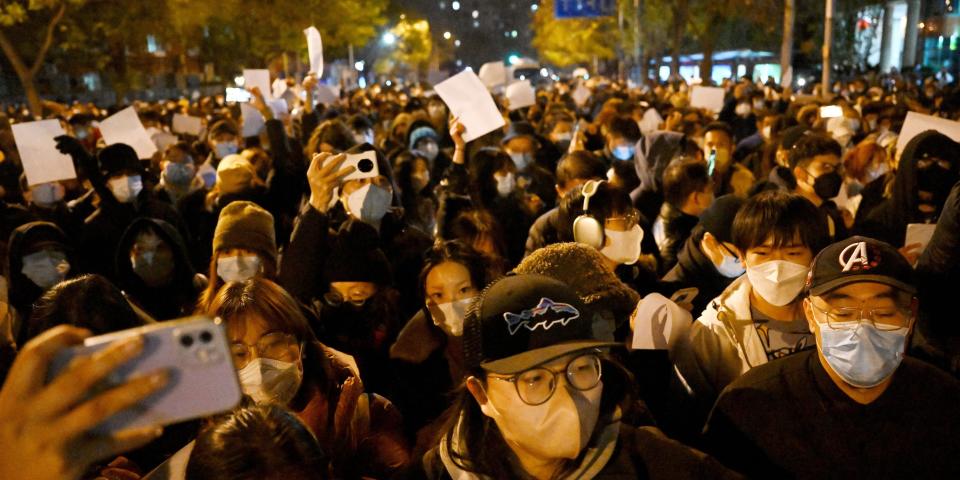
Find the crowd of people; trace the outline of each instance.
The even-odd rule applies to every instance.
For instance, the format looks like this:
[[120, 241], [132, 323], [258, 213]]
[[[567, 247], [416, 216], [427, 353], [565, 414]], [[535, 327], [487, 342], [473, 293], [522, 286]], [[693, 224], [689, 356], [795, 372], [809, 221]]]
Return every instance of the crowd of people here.
[[[506, 126], [466, 143], [465, 127], [429, 85], [418, 83], [347, 89], [333, 103], [314, 102], [317, 79], [308, 75], [301, 83], [288, 80], [287, 110], [277, 112], [256, 88], [249, 105], [265, 119], [263, 129], [246, 137], [240, 106], [221, 97], [133, 103], [141, 121], [160, 149], [152, 158], [140, 158], [129, 144], [105, 144], [97, 125], [118, 108], [45, 102], [42, 113], [10, 108], [0, 121], [0, 478], [62, 479], [576, 478], [960, 478], [960, 333], [950, 300], [960, 282], [960, 144], [937, 128], [905, 134], [907, 112], [960, 120], [960, 89], [932, 78], [864, 77], [831, 85], [829, 100], [813, 85], [800, 92], [746, 78], [725, 80], [721, 111], [692, 107], [692, 86], [679, 79], [630, 86], [600, 77], [566, 79], [537, 86], [535, 105], [512, 109], [500, 90], [492, 91]], [[170, 379], [163, 371], [104, 389], [112, 373], [144, 352], [136, 336], [73, 362], [49, 379], [56, 353], [87, 338], [192, 315], [221, 319], [244, 398], [231, 412], [170, 425], [99, 434], [96, 425], [157, 395]], [[42, 118], [60, 120], [67, 134], [56, 138], [57, 149], [72, 159], [78, 178], [32, 185], [24, 173], [10, 124]], [[199, 137], [175, 132], [171, 124], [175, 113], [203, 119]], [[358, 154], [375, 157], [376, 175], [355, 175]], [[917, 224], [934, 233], [912, 242]]]

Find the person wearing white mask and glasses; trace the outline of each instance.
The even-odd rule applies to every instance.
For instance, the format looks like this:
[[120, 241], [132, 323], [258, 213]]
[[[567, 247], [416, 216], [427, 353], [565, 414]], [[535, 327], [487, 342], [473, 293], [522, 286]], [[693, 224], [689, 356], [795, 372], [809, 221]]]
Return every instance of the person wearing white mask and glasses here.
[[423, 307], [406, 324], [390, 348], [390, 357], [394, 362], [395, 370], [402, 378], [392, 399], [404, 413], [405, 427], [411, 432], [416, 432], [438, 417], [450, 405], [446, 393], [453, 389], [463, 378], [462, 348], [463, 322], [470, 307], [487, 283], [501, 273], [493, 271], [489, 261], [466, 243], [458, 240], [437, 243], [426, 254], [426, 263], [421, 273], [419, 285], [422, 289]]
[[753, 369], [727, 387], [718, 400], [706, 428], [707, 445], [718, 458], [752, 478], [957, 478], [960, 474], [960, 446], [955, 437], [960, 424], [960, 383], [952, 376], [907, 354], [918, 308], [913, 268], [893, 246], [867, 237], [853, 237], [826, 247], [814, 260], [802, 304], [804, 316], [816, 338], [816, 348]]
[[733, 219], [732, 240], [746, 273], [734, 281], [717, 298], [713, 299], [692, 326], [687, 340], [678, 347], [678, 369], [692, 388], [699, 410], [697, 414], [705, 417], [718, 394], [732, 381], [752, 368], [814, 346], [814, 339], [803, 316], [800, 297], [813, 255], [828, 242], [826, 229], [813, 204], [800, 196], [777, 190], [763, 192], [746, 201]]
[[605, 351], [618, 344], [601, 339], [592, 331], [596, 316], [565, 283], [545, 276], [530, 274], [507, 276], [487, 288], [467, 315], [464, 332], [464, 362], [469, 376], [457, 392], [448, 421], [442, 426], [437, 444], [420, 459], [414, 459], [415, 478], [447, 479], [516, 478], [550, 479], [555, 478], [736, 478], [715, 460], [669, 439], [654, 427], [636, 428], [621, 422], [630, 392], [630, 376]]
[[[278, 285], [266, 279], [256, 277], [243, 282], [231, 282], [222, 287], [206, 311], [207, 316], [223, 318], [230, 346], [230, 350], [243, 392], [259, 404], [276, 404], [290, 409], [310, 429], [326, 452], [331, 452], [332, 472], [336, 478], [392, 478], [409, 457], [407, 444], [400, 431], [401, 420], [398, 412], [388, 400], [377, 395], [364, 393], [364, 387], [352, 358], [317, 341], [298, 303]], [[358, 463], [357, 458], [367, 459]], [[357, 422], [362, 418], [366, 423]]]

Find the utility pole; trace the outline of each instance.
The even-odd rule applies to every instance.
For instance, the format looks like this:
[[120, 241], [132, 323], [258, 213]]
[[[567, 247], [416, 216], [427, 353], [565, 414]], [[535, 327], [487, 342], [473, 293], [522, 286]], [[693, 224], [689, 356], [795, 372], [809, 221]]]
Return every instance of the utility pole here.
[[834, 4], [834, 0], [826, 0], [825, 13], [824, 36], [824, 40], [822, 49], [823, 63], [821, 86], [821, 97], [827, 100], [831, 90], [830, 82], [831, 60], [831, 51], [833, 31], [833, 24]]

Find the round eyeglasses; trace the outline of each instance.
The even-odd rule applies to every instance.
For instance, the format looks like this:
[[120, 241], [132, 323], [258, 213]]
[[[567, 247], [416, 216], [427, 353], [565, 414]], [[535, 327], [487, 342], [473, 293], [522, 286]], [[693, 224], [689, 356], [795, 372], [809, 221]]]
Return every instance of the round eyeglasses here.
[[230, 344], [230, 350], [235, 366], [238, 370], [243, 368], [251, 361], [255, 358], [263, 358], [286, 361], [299, 356], [299, 351], [300, 347], [293, 335], [280, 332], [273, 332], [265, 335], [260, 338], [255, 345], [248, 345], [241, 342], [234, 342]]
[[912, 320], [912, 315], [908, 310], [895, 306], [876, 307], [872, 308], [854, 307], [837, 307], [831, 306], [825, 309], [811, 302], [813, 308], [826, 316], [828, 326], [835, 330], [850, 330], [856, 328], [862, 321], [867, 320], [877, 329], [883, 331], [892, 331], [910, 327]]
[[527, 370], [510, 377], [503, 377], [487, 376], [499, 380], [514, 383], [519, 398], [525, 403], [532, 406], [541, 405], [550, 399], [554, 393], [558, 384], [557, 375], [564, 374], [567, 382], [573, 388], [580, 391], [586, 391], [594, 388], [599, 384], [601, 377], [601, 359], [596, 353], [589, 353], [573, 358], [562, 371], [554, 371], [544, 367], [538, 367]]

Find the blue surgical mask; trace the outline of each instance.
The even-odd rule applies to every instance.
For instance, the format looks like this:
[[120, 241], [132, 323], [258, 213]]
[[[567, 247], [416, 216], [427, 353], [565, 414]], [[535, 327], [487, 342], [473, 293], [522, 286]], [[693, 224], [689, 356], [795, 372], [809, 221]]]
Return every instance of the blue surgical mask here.
[[623, 161], [628, 161], [633, 160], [635, 153], [635, 146], [631, 145], [622, 145], [614, 148], [612, 152], [613, 156], [617, 159]]
[[217, 260], [217, 275], [226, 282], [242, 282], [254, 277], [262, 270], [262, 262], [258, 256], [254, 255], [241, 255], [230, 257], [222, 257]]
[[215, 155], [218, 159], [222, 159], [229, 155], [237, 153], [238, 149], [238, 144], [233, 141], [228, 141], [226, 142], [220, 142], [215, 144]]
[[192, 165], [185, 163], [179, 163], [169, 162], [164, 169], [164, 178], [166, 182], [178, 186], [189, 186], [195, 175], [195, 170]]
[[821, 342], [821, 351], [829, 366], [847, 383], [855, 387], [868, 388], [878, 385], [893, 374], [903, 359], [906, 339], [909, 329], [905, 328], [891, 331], [881, 331], [868, 322], [861, 322], [857, 325], [851, 323], [850, 328], [835, 329], [818, 322]]
[[531, 162], [532, 160], [532, 155], [529, 153], [511, 153], [509, 154], [515, 165], [518, 171], [524, 171]]
[[731, 255], [725, 255], [720, 265], [716, 266], [718, 273], [727, 278], [737, 278], [744, 274], [746, 271], [738, 257]]

